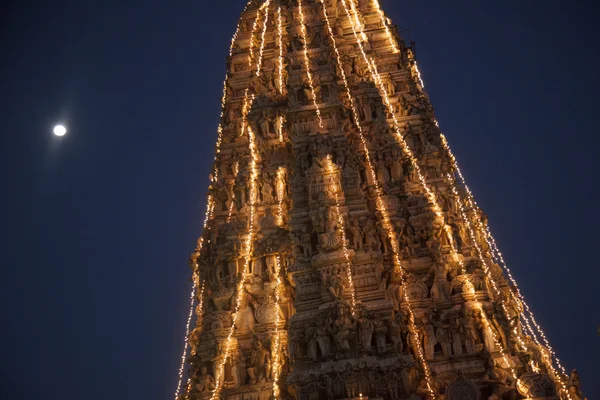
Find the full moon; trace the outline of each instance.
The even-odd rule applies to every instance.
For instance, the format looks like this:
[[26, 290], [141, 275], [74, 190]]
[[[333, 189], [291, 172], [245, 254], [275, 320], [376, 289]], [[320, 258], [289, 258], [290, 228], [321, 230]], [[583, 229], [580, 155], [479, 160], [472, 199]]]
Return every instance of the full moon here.
[[60, 124], [55, 126], [54, 125], [53, 131], [54, 135], [59, 136], [63, 136], [66, 134], [67, 130], [65, 126]]

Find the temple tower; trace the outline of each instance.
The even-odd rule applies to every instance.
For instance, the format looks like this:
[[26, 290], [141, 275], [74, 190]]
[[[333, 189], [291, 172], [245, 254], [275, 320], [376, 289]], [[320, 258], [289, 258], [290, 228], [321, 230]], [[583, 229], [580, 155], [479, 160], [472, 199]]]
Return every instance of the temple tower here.
[[189, 380], [185, 373], [175, 397], [182, 399], [470, 399], [581, 399], [578, 379], [563, 369], [517, 288], [488, 229], [486, 217], [477, 206], [435, 118], [411, 48], [407, 46], [375, 0], [251, 0], [243, 11], [231, 44], [222, 101], [222, 110], [204, 230], [190, 261], [193, 272], [196, 323], [189, 335]]

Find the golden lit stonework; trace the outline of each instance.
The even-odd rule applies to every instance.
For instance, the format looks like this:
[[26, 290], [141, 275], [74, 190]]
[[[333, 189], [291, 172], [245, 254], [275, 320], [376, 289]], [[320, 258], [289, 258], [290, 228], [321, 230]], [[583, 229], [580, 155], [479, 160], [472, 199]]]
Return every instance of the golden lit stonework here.
[[578, 375], [566, 373], [520, 292], [494, 240], [436, 120], [413, 54], [375, 0], [249, 0], [232, 39], [222, 100], [222, 110], [203, 232], [190, 261], [194, 276], [188, 332], [175, 398], [248, 400], [287, 399], [444, 399], [448, 400], [511, 399], [582, 399]]

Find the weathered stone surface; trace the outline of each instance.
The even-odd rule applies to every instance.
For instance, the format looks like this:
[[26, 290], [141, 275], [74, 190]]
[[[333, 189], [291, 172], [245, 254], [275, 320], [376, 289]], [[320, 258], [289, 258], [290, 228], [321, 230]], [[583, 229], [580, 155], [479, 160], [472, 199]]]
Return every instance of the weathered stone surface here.
[[[454, 180], [454, 163], [440, 135], [428, 97], [423, 91], [412, 49], [406, 45], [372, 0], [252, 0], [244, 10], [228, 66], [221, 131], [210, 192], [214, 205], [207, 228], [190, 260], [198, 279], [206, 288], [196, 327], [190, 335], [190, 383], [182, 397], [191, 399], [220, 398], [240, 400], [282, 398], [307, 399], [499, 399], [517, 396], [551, 398], [556, 395], [555, 376], [548, 364], [548, 351], [525, 334], [520, 322], [523, 308], [491, 254], [484, 230], [486, 220], [480, 209], [468, 206], [466, 191]], [[572, 399], [581, 398], [577, 375], [567, 382]], [[363, 53], [378, 66], [366, 63]]]

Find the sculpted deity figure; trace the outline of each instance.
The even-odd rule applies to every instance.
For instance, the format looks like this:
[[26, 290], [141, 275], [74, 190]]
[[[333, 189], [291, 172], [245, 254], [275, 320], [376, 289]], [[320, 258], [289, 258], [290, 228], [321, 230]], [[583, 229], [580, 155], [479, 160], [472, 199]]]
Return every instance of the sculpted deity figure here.
[[347, 353], [351, 351], [350, 340], [354, 333], [356, 324], [347, 313], [346, 306], [339, 302], [337, 309], [337, 317], [333, 324], [333, 334], [335, 342], [339, 351], [343, 353]]
[[433, 323], [436, 329], [436, 340], [440, 345], [442, 350], [443, 356], [447, 358], [451, 356], [452, 354], [451, 337], [450, 339], [449, 331], [450, 325], [446, 317], [438, 312], [437, 311], [436, 317]]
[[404, 338], [408, 330], [407, 325], [401, 312], [397, 311], [394, 318], [390, 323], [390, 337], [393, 344], [394, 350], [399, 354], [403, 352], [404, 348]]
[[246, 380], [246, 363], [243, 355], [240, 349], [234, 352], [231, 358], [232, 371], [232, 375], [234, 384], [234, 387], [238, 388], [244, 385]]
[[198, 378], [198, 382], [196, 385], [196, 390], [201, 393], [210, 391], [215, 389], [215, 381], [213, 377], [208, 373], [208, 369], [206, 367], [202, 367], [201, 370], [200, 375]]
[[370, 352], [373, 335], [375, 327], [372, 319], [371, 319], [367, 310], [363, 309], [358, 320], [359, 331], [359, 335], [362, 347], [364, 352]]
[[343, 243], [343, 237], [342, 232], [336, 224], [329, 223], [328, 227], [326, 232], [319, 235], [320, 243], [322, 250], [336, 250], [342, 247]]
[[386, 349], [386, 337], [388, 333], [388, 328], [384, 322], [381, 319], [377, 318], [373, 321], [375, 332], [375, 342], [378, 355], [379, 354], [385, 353]]
[[381, 154], [377, 156], [376, 169], [376, 174], [378, 182], [382, 185], [383, 185], [387, 184], [390, 180], [390, 174], [388, 170], [387, 164], [383, 156]]
[[271, 203], [274, 201], [273, 192], [273, 187], [272, 182], [268, 175], [265, 174], [263, 175], [261, 192], [262, 198], [262, 202], [265, 203]]
[[[236, 322], [236, 327], [241, 333], [245, 333], [249, 332], [254, 331], [254, 327], [256, 323], [253, 310], [251, 305], [255, 307], [257, 304], [252, 295], [248, 292], [246, 288], [244, 287], [240, 296], [240, 300], [239, 309], [238, 313], [239, 315]], [[234, 299], [232, 296], [232, 302]]]
[[459, 355], [463, 354], [462, 337], [461, 335], [463, 331], [463, 327], [460, 323], [459, 318], [457, 314], [452, 314], [450, 321], [449, 331], [450, 331], [452, 346], [452, 350], [454, 355]]
[[434, 305], [438, 305], [439, 302], [447, 300], [449, 295], [449, 289], [448, 291], [449, 284], [448, 280], [449, 272], [449, 268], [446, 263], [439, 259], [436, 259], [425, 277], [421, 280], [426, 283], [432, 275], [433, 277], [433, 281], [430, 292]]
[[380, 250], [381, 244], [379, 240], [378, 235], [377, 229], [372, 220], [368, 220], [365, 227], [363, 228], [363, 232], [365, 237], [366, 247], [369, 250], [376, 250], [374, 251]]
[[327, 318], [320, 318], [317, 326], [315, 330], [316, 340], [319, 346], [321, 353], [321, 359], [323, 360], [327, 359], [330, 355], [330, 351], [331, 347], [329, 334], [329, 324]]
[[301, 243], [303, 251], [304, 257], [309, 259], [313, 256], [312, 241], [312, 236], [310, 232], [308, 232], [307, 226], [303, 226], [302, 230], [301, 239]]
[[336, 299], [343, 301], [342, 297], [343, 293], [343, 283], [341, 277], [340, 278], [341, 273], [341, 269], [337, 266], [333, 266], [330, 274], [324, 274], [323, 278], [323, 282], [331, 295]]
[[487, 323], [485, 322], [484, 317], [487, 318], [483, 313], [486, 311], [480, 310], [478, 314], [476, 314], [477, 327], [481, 330], [484, 341], [484, 345], [486, 349], [489, 353], [493, 353], [495, 351], [496, 347], [494, 339], [494, 334], [492, 330], [491, 324], [489, 322], [489, 317]]
[[261, 114], [261, 118], [259, 122], [259, 124], [260, 132], [263, 138], [268, 138], [270, 135], [270, 119], [268, 113], [266, 109], [263, 109]]
[[249, 361], [247, 370], [252, 385], [258, 382], [263, 382], [271, 379], [271, 360], [269, 352], [264, 347], [260, 339], [256, 338], [252, 352]]
[[479, 336], [476, 330], [475, 323], [471, 313], [467, 311], [464, 311], [462, 316], [460, 322], [463, 328], [462, 333], [466, 353], [469, 354], [476, 352], [476, 345], [478, 341]]
[[306, 342], [308, 355], [312, 361], [318, 361], [318, 343], [316, 339], [316, 330], [314, 326], [308, 325], [304, 332], [304, 337]]
[[426, 310], [423, 317], [423, 326], [422, 330], [423, 334], [423, 347], [425, 355], [425, 358], [429, 360], [434, 359], [435, 350], [435, 346], [438, 342], [435, 333], [434, 327], [432, 321], [431, 312], [430, 310]]
[[359, 226], [358, 219], [353, 219], [348, 228], [352, 236], [352, 247], [357, 250], [358, 250], [362, 249], [363, 245], [363, 235], [361, 230]]
[[360, 105], [363, 116], [363, 120], [368, 121], [372, 121], [373, 117], [373, 112], [372, 105], [368, 98], [364, 97], [362, 98], [361, 98], [359, 103]]
[[402, 159], [399, 154], [397, 149], [393, 149], [391, 154], [386, 155], [386, 163], [390, 171], [391, 182], [397, 183], [402, 182], [404, 177], [404, 172], [402, 163]]

